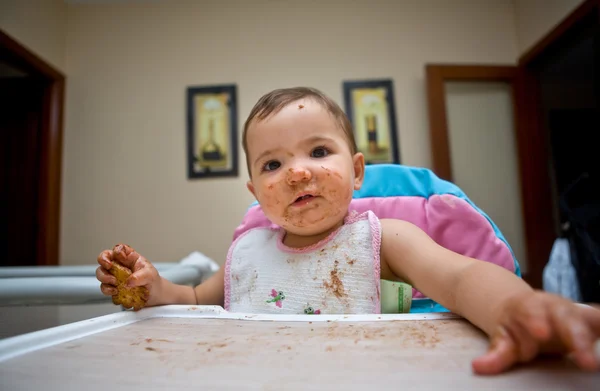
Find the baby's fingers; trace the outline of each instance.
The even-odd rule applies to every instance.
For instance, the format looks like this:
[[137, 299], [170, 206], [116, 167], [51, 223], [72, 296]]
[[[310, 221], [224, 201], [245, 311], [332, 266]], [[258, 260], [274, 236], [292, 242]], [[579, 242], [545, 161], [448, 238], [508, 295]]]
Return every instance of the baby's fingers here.
[[589, 305], [579, 305], [581, 315], [592, 331], [595, 335], [596, 338], [600, 338], [600, 306], [593, 304]]
[[530, 305], [525, 304], [518, 307], [516, 316], [515, 317], [521, 329], [527, 332], [526, 338], [535, 340], [535, 343], [548, 341], [551, 337], [551, 328], [552, 324], [550, 320], [545, 306], [539, 305], [535, 302]]
[[491, 346], [487, 353], [479, 357], [472, 362], [473, 369], [476, 373], [486, 375], [497, 374], [506, 370], [518, 362], [519, 358], [517, 346], [511, 337], [506, 332], [502, 327], [497, 335], [492, 340]]
[[598, 360], [595, 356], [594, 348], [596, 337], [583, 317], [577, 311], [552, 311], [551, 314], [556, 334], [563, 345], [571, 355], [576, 364], [583, 369], [590, 370], [598, 370]]
[[118, 291], [113, 285], [102, 283], [100, 287], [101, 291], [104, 295], [111, 296], [117, 295]]
[[109, 285], [117, 285], [117, 280], [114, 276], [110, 274], [102, 267], [98, 267], [96, 270], [96, 277], [101, 283]]
[[112, 261], [111, 263], [112, 255], [112, 251], [110, 250], [103, 250], [98, 256], [97, 261], [103, 268], [107, 270], [111, 268], [112, 266]]
[[139, 270], [134, 273], [127, 279], [125, 283], [127, 287], [132, 287], [143, 286], [148, 285], [152, 283], [155, 277], [151, 269], [147, 268], [142, 268], [144, 269]]
[[135, 267], [138, 260], [142, 257], [131, 247], [125, 244], [119, 244], [114, 247], [112, 252], [114, 259], [122, 264], [126, 267], [135, 272]]

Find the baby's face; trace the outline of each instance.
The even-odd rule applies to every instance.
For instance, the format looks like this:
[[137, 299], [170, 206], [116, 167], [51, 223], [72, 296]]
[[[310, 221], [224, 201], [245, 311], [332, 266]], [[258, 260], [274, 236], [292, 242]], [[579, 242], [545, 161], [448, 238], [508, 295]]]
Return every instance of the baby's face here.
[[306, 236], [315, 235], [337, 228], [344, 219], [355, 188], [359, 189], [362, 184], [364, 169], [364, 157], [359, 152], [353, 156], [343, 131], [332, 116], [316, 102], [306, 99], [292, 103], [276, 114], [265, 119], [251, 122], [247, 132], [247, 144], [252, 179], [248, 183], [248, 187], [260, 204], [266, 216], [274, 223], [282, 227], [289, 233]]

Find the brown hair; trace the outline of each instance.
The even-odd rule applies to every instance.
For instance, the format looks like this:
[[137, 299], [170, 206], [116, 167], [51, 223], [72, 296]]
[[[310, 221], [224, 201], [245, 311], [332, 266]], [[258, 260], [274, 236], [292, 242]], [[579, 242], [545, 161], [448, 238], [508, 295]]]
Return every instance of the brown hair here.
[[277, 89], [270, 92], [261, 97], [251, 111], [245, 123], [242, 138], [242, 144], [246, 157], [247, 168], [250, 176], [250, 166], [247, 143], [247, 133], [249, 126], [254, 119], [263, 120], [272, 114], [276, 114], [282, 109], [291, 103], [304, 98], [309, 98], [314, 100], [332, 114], [339, 125], [345, 134], [352, 154], [357, 153], [357, 148], [351, 123], [346, 115], [337, 103], [317, 89], [306, 87], [294, 87], [296, 88]]

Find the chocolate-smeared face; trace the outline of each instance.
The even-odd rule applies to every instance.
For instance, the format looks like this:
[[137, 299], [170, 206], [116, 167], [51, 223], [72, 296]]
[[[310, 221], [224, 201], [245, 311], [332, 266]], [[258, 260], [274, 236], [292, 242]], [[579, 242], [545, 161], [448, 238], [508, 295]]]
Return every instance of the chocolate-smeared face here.
[[341, 225], [345, 216], [354, 191], [361, 187], [364, 168], [364, 159], [361, 153], [352, 155], [346, 136], [332, 116], [321, 106], [312, 100], [306, 99], [290, 104], [277, 113], [263, 120], [252, 122], [248, 129], [247, 140], [251, 174], [252, 178], [248, 185], [249, 190], [254, 194], [267, 217], [274, 223], [284, 228], [288, 235], [313, 236], [332, 231]]

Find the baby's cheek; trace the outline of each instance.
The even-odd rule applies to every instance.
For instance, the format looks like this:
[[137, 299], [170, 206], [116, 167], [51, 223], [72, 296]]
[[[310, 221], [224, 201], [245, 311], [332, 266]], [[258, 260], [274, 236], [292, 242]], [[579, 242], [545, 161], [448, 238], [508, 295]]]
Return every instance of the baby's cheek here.
[[328, 170], [326, 176], [327, 174], [327, 179], [325, 187], [325, 193], [330, 197], [337, 200], [342, 201], [352, 197], [353, 191], [353, 187], [345, 180], [341, 174], [337, 172], [332, 170]]
[[278, 188], [277, 184], [270, 184], [265, 186], [263, 191], [261, 193], [260, 200], [261, 206], [265, 209], [272, 209], [279, 208], [282, 203], [282, 198], [280, 190]]
[[348, 187], [345, 191], [345, 199], [351, 199], [353, 195], [353, 188]]

